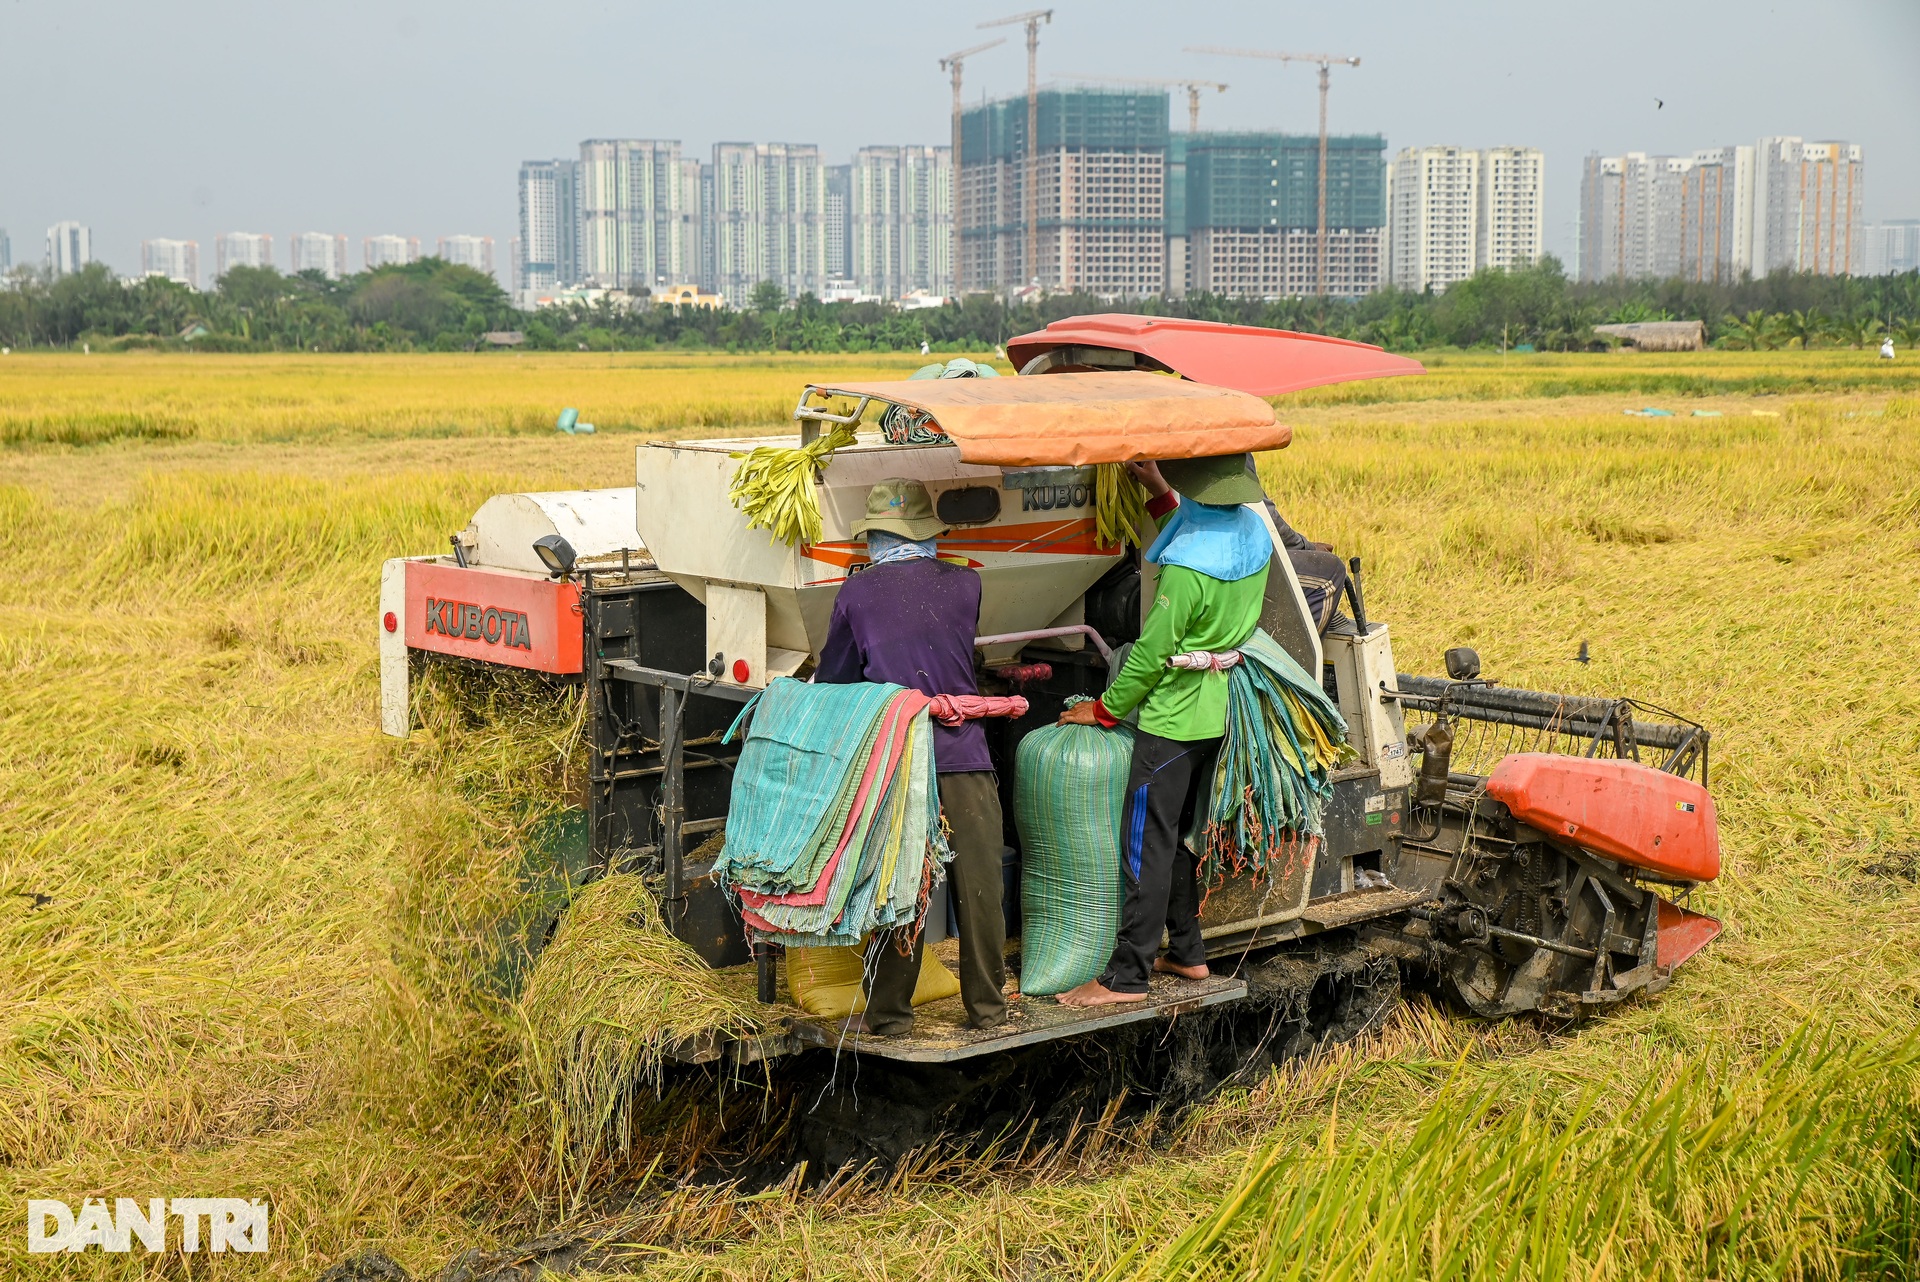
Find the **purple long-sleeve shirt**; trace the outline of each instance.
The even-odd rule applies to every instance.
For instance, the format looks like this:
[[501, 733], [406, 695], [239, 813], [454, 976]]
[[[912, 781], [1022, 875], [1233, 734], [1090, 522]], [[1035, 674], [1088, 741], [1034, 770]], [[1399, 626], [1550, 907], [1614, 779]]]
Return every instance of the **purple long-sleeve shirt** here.
[[[978, 694], [973, 659], [981, 596], [980, 576], [969, 568], [927, 557], [873, 565], [850, 578], [839, 590], [814, 679], [821, 683], [888, 682], [930, 694]], [[935, 764], [939, 774], [992, 770], [984, 731], [977, 721], [952, 728], [934, 725]]]

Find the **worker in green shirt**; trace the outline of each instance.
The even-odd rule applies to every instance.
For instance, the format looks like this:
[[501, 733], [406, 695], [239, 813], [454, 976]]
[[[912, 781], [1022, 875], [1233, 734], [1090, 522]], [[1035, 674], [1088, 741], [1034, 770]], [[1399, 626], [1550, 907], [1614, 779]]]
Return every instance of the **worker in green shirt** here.
[[[1070, 707], [1060, 722], [1111, 727], [1139, 708], [1120, 842], [1125, 901], [1115, 947], [1104, 974], [1058, 997], [1072, 1007], [1143, 1001], [1153, 970], [1197, 980], [1209, 975], [1198, 916], [1197, 858], [1180, 840], [1204, 800], [1198, 794], [1226, 730], [1229, 668], [1259, 624], [1274, 545], [1266, 527], [1248, 505], [1265, 499], [1248, 455], [1134, 464], [1134, 472], [1149, 492], [1148, 513], [1161, 523], [1160, 534], [1144, 556], [1159, 567], [1155, 599], [1131, 652], [1102, 698]], [[1167, 955], [1158, 956], [1163, 926], [1168, 938]]]

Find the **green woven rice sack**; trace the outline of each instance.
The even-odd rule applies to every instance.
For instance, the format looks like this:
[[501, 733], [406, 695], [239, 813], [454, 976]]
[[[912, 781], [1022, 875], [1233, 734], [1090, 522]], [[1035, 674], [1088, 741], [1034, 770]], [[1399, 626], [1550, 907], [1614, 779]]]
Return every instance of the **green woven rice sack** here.
[[1028, 995], [1061, 993], [1101, 974], [1113, 951], [1123, 897], [1119, 857], [1119, 835], [1132, 746], [1131, 730], [1068, 725], [1044, 727], [1022, 739], [1015, 761], [1015, 818], [1023, 849], [1021, 990]]

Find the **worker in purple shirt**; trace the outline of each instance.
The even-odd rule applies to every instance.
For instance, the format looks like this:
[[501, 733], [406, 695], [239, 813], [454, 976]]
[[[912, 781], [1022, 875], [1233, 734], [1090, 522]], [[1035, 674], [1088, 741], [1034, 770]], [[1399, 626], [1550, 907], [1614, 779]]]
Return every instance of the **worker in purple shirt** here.
[[[814, 678], [820, 683], [887, 682], [929, 694], [978, 694], [973, 661], [982, 585], [973, 569], [936, 558], [935, 539], [946, 530], [923, 483], [891, 478], [871, 487], [864, 518], [852, 527], [866, 538], [870, 564], [849, 578], [838, 593]], [[947, 873], [959, 926], [961, 995], [972, 1027], [992, 1028], [1006, 1019], [1002, 869], [1003, 825], [998, 786], [981, 724], [971, 720], [954, 727], [934, 725], [934, 753], [942, 811], [948, 825], [953, 858]], [[912, 997], [922, 964], [923, 932], [897, 930], [879, 933], [870, 944], [866, 1013], [850, 1022], [850, 1030], [888, 1036], [906, 1034], [913, 1026]]]

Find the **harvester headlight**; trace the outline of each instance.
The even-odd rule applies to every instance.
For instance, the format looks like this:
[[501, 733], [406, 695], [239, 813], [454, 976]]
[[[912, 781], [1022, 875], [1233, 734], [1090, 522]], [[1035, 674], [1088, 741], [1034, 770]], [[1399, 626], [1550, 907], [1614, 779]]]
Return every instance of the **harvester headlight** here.
[[558, 578], [570, 573], [576, 561], [576, 552], [565, 538], [557, 534], [550, 534], [535, 540], [532, 546], [536, 554], [552, 576]]
[[1476, 679], [1480, 676], [1481, 668], [1480, 658], [1475, 650], [1468, 647], [1456, 647], [1446, 651], [1444, 655], [1444, 663], [1449, 676], [1453, 681], [1464, 681]]

